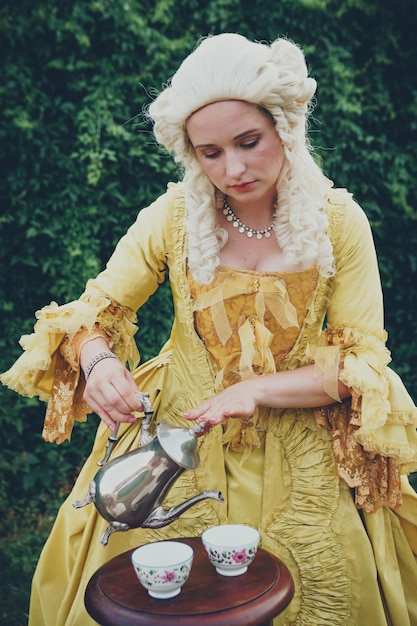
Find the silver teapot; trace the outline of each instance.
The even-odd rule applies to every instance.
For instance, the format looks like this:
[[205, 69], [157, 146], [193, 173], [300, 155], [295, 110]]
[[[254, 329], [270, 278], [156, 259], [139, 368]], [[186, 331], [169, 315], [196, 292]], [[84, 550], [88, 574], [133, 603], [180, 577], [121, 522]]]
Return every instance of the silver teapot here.
[[162, 503], [171, 486], [185, 469], [195, 469], [199, 463], [199, 458], [196, 448], [198, 435], [204, 431], [204, 424], [198, 424], [192, 429], [173, 427], [164, 421], [158, 421], [155, 435], [150, 435], [149, 428], [153, 413], [148, 394], [139, 394], [145, 410], [145, 417], [142, 421], [141, 436], [139, 447], [111, 461], [108, 460], [117, 441], [117, 432], [109, 437], [105, 457], [98, 465], [102, 466], [90, 483], [88, 494], [84, 500], [74, 502], [73, 507], [80, 508], [93, 502], [97, 510], [109, 524], [100, 541], [103, 545], [107, 545], [109, 537], [112, 533], [140, 527], [145, 528], [160, 528], [169, 524], [200, 500], [211, 498], [223, 503], [224, 499], [220, 491], [204, 491], [169, 509], [164, 509]]

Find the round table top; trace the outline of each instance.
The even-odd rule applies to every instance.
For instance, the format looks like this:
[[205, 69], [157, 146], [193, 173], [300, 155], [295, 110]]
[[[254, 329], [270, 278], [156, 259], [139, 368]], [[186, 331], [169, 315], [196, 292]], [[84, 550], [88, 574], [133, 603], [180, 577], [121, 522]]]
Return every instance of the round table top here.
[[221, 576], [209, 561], [200, 538], [177, 538], [194, 549], [194, 559], [189, 578], [183, 585], [181, 593], [173, 598], [161, 600], [152, 598], [138, 581], [131, 562], [131, 550], [113, 558], [96, 572], [88, 583], [85, 595], [85, 605], [90, 615], [103, 626], [174, 626], [179, 623], [183, 626], [233, 626], [269, 624], [271, 620], [285, 609], [293, 597], [294, 587], [290, 572], [280, 560], [270, 553], [260, 548], [245, 574], [234, 577]]

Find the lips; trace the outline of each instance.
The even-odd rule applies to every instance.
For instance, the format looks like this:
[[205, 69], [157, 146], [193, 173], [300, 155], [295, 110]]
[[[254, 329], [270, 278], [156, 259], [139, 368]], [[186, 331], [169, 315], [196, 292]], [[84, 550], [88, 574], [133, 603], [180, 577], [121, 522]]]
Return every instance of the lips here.
[[255, 181], [249, 181], [251, 182], [247, 182], [231, 186], [232, 188], [233, 189], [237, 191], [241, 191], [250, 189], [255, 183]]

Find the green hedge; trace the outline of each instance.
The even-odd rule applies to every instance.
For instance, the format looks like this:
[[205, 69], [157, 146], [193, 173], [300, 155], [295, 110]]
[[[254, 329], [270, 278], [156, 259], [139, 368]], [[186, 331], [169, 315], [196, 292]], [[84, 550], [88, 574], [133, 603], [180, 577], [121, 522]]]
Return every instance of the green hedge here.
[[[3, 331], [0, 337], [0, 371], [7, 369], [20, 352], [18, 337], [32, 331], [34, 311], [54, 299], [60, 303], [78, 297], [87, 278], [99, 271], [119, 238], [142, 208], [163, 191], [167, 182], [180, 176], [171, 161], [160, 153], [141, 113], [155, 90], [159, 89], [202, 35], [234, 30], [255, 39], [270, 40], [281, 34], [295, 40], [305, 50], [312, 75], [318, 79], [317, 105], [311, 125], [311, 136], [326, 173], [339, 186], [347, 186], [367, 212], [374, 230], [386, 303], [386, 323], [396, 371], [402, 375], [412, 395], [417, 399], [417, 340], [413, 325], [416, 302], [417, 244], [415, 180], [417, 176], [416, 122], [417, 100], [416, 46], [417, 14], [411, 0], [345, 0], [282, 0], [272, 5], [261, 0], [60, 0], [8, 0], [0, 8], [1, 71], [0, 178], [0, 307]], [[1, 388], [0, 425], [3, 448], [0, 458], [0, 507], [4, 534], [17, 524], [13, 511], [30, 498], [32, 512], [48, 515], [51, 499], [63, 497], [91, 446], [96, 419], [76, 428], [71, 444], [58, 447], [42, 442], [40, 435], [45, 407], [38, 400], [22, 398]], [[138, 342], [144, 359], [156, 353], [169, 332], [171, 305], [166, 289], [140, 312]]]

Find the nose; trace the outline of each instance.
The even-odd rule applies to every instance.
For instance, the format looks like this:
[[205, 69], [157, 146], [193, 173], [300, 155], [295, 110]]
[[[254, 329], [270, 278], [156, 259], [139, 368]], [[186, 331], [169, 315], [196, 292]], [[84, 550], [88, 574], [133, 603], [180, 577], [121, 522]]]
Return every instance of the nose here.
[[234, 150], [230, 152], [225, 154], [225, 171], [227, 176], [233, 179], [237, 179], [246, 171], [246, 166], [244, 161], [241, 155], [236, 153]]

